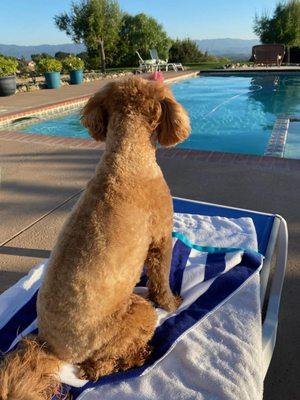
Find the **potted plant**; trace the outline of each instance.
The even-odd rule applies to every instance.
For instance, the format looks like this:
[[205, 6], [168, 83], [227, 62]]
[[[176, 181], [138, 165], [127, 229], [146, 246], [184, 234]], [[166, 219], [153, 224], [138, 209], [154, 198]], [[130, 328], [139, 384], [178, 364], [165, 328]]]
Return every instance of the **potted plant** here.
[[70, 83], [73, 84], [81, 84], [83, 81], [83, 75], [84, 61], [79, 58], [73, 55], [70, 55], [64, 59], [63, 62], [63, 69], [69, 72], [70, 76]]
[[52, 58], [43, 58], [38, 61], [38, 71], [43, 74], [44, 74], [47, 87], [50, 89], [54, 89], [60, 87], [61, 83], [60, 77], [60, 73], [62, 69], [62, 64], [59, 60]]
[[17, 70], [18, 66], [18, 61], [8, 57], [0, 56], [0, 96], [7, 96], [12, 95], [15, 93], [16, 89], [16, 78], [15, 74]]

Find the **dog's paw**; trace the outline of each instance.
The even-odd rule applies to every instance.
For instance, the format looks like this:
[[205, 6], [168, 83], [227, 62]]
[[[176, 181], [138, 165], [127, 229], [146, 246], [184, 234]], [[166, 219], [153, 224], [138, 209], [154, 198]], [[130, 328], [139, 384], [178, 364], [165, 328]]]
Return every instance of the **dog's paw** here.
[[80, 364], [80, 368], [78, 374], [80, 379], [84, 379], [90, 381], [96, 381], [100, 378], [101, 374], [97, 365], [98, 364], [91, 361], [86, 361]]
[[84, 365], [81, 365], [78, 370], [77, 374], [77, 378], [83, 380], [89, 380], [90, 376], [90, 375], [87, 370], [86, 370]]
[[109, 358], [107, 359], [89, 359], [83, 362], [79, 366], [80, 370], [79, 374], [80, 374], [81, 379], [85, 379], [91, 381], [96, 381], [103, 376], [107, 375], [114, 372], [118, 372], [119, 368], [117, 364], [117, 359], [113, 358]]
[[177, 295], [173, 295], [173, 296], [167, 299], [161, 304], [160, 305], [162, 308], [169, 312], [173, 312], [177, 310], [177, 308], [181, 305], [182, 301], [182, 299], [181, 297]]
[[175, 300], [175, 305], [176, 309], [179, 308], [183, 301], [182, 297], [178, 295], [176, 295], [174, 296]]

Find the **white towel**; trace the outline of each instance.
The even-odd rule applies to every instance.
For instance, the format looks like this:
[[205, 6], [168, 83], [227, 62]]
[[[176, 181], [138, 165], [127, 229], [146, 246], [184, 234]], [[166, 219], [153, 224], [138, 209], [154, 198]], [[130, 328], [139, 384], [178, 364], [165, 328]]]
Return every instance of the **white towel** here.
[[221, 307], [211, 314], [183, 338], [178, 343], [169, 355], [143, 376], [115, 384], [109, 384], [96, 388], [88, 389], [79, 396], [77, 400], [172, 400], [261, 400], [263, 393], [261, 328], [261, 319], [259, 299], [259, 275], [255, 274], [244, 286]]

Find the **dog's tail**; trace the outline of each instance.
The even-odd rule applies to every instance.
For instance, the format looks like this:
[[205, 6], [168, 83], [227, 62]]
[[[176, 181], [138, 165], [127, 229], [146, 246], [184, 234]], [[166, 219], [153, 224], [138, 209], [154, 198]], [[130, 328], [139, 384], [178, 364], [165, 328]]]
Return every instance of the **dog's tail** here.
[[4, 357], [0, 367], [0, 400], [23, 400], [27, 399], [42, 400], [46, 400], [50, 399], [55, 395], [60, 395], [60, 389], [61, 385], [59, 375], [59, 370], [62, 362], [49, 351], [46, 346], [40, 343], [37, 337], [32, 336], [23, 339], [15, 350]]

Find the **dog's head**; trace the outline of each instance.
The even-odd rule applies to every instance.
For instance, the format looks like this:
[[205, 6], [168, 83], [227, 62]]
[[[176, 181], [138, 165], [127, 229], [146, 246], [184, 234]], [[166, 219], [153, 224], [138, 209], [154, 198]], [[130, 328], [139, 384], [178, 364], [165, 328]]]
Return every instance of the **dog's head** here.
[[171, 146], [183, 141], [188, 137], [190, 130], [189, 118], [187, 113], [183, 107], [176, 101], [170, 90], [165, 84], [154, 81], [150, 81], [137, 77], [133, 77], [122, 80], [109, 82], [96, 94], [91, 98], [83, 109], [82, 114], [82, 123], [89, 131], [92, 137], [96, 140], [105, 141], [107, 133], [108, 122], [116, 115], [120, 119], [133, 118], [142, 118], [143, 123], [150, 129], [146, 130], [151, 133], [157, 133], [157, 139], [162, 146]]

